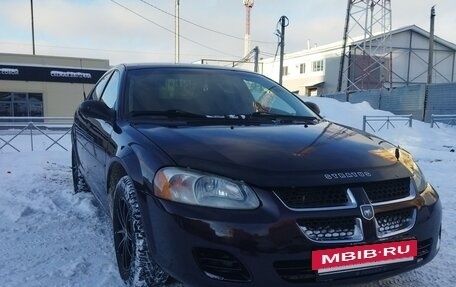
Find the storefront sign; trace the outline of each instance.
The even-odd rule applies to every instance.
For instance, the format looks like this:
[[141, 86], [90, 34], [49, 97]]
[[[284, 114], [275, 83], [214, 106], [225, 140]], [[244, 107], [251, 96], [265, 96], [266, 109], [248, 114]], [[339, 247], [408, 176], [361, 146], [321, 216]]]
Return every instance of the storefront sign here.
[[19, 75], [19, 70], [14, 68], [1, 68], [0, 70], [0, 74], [3, 75]]
[[89, 73], [78, 72], [60, 71], [54, 70], [50, 72], [51, 77], [55, 77], [72, 78], [80, 78], [91, 79], [92, 77], [93, 76]]
[[0, 80], [34, 81], [47, 82], [81, 83], [89, 83], [93, 84], [97, 82], [100, 77], [106, 72], [106, 70], [84, 69], [65, 68], [57, 67], [24, 66], [12, 65], [0, 65]]

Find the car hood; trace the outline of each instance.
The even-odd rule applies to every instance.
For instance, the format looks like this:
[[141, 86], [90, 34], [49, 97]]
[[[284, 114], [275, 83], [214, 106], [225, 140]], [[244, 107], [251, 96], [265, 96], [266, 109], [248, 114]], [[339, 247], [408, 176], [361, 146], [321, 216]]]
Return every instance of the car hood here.
[[221, 126], [202, 126], [168, 127], [141, 124], [135, 126], [138, 130], [156, 144], [173, 159], [178, 166], [186, 167], [245, 181], [260, 186], [301, 186], [311, 183], [316, 185], [327, 184], [329, 180], [335, 183], [346, 183], [359, 181], [359, 177], [364, 177], [365, 182], [408, 176], [408, 172], [397, 160], [394, 155], [394, 146], [378, 138], [347, 127], [324, 121], [314, 125], [305, 125], [301, 124], [285, 125]]

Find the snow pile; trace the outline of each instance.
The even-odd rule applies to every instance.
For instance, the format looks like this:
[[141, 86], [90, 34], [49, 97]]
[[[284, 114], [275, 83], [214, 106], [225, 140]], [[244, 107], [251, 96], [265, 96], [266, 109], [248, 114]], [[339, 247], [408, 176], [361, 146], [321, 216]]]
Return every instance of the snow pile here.
[[[70, 164], [70, 153], [57, 148], [53, 151], [20, 152], [4, 149], [0, 150], [0, 236], [2, 240], [0, 247], [0, 286], [124, 286], [117, 271], [112, 239], [112, 232], [108, 217], [98, 208], [95, 200], [91, 194], [73, 194]], [[456, 185], [456, 177], [452, 175], [456, 168], [456, 153], [451, 151], [456, 148], [456, 127], [430, 128], [430, 124], [414, 121], [412, 129], [398, 122], [395, 129], [383, 129], [377, 134], [395, 144], [403, 147], [412, 152], [427, 177], [439, 191], [444, 208], [442, 249], [437, 257], [429, 264], [416, 270], [382, 281], [358, 286], [406, 286], [410, 287], [431, 286], [452, 286], [456, 280], [455, 264], [456, 252], [456, 198], [452, 193]], [[351, 104], [323, 98], [305, 98], [316, 103], [320, 106], [323, 116], [336, 122], [361, 128], [363, 115], [391, 115], [391, 113], [372, 109], [367, 103]], [[15, 140], [15, 144], [27, 148], [31, 140], [24, 135]]]
[[91, 194], [73, 194], [70, 164], [70, 152], [52, 152], [0, 153], [1, 198], [0, 203], [0, 255], [1, 259], [0, 270], [1, 286], [121, 286], [115, 262], [115, 256], [113, 252], [111, 231], [108, 219], [100, 210]]

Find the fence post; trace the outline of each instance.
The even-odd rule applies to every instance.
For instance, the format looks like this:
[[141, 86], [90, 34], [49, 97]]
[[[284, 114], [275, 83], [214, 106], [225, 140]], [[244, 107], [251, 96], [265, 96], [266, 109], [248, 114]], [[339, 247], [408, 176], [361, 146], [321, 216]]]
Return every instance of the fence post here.
[[366, 131], [366, 117], [364, 114], [363, 119], [363, 131]]
[[29, 122], [28, 125], [30, 131], [31, 149], [33, 152], [33, 131], [31, 126], [31, 122]]

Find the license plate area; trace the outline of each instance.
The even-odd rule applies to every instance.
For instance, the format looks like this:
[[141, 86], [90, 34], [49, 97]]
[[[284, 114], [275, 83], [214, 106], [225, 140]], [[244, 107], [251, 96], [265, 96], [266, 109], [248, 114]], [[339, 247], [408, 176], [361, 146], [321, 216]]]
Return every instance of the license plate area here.
[[316, 271], [320, 275], [351, 271], [361, 269], [372, 268], [377, 266], [409, 261], [413, 261], [417, 255], [417, 240], [406, 240], [401, 241], [382, 243], [361, 245], [312, 251], [312, 270]]

